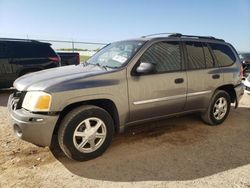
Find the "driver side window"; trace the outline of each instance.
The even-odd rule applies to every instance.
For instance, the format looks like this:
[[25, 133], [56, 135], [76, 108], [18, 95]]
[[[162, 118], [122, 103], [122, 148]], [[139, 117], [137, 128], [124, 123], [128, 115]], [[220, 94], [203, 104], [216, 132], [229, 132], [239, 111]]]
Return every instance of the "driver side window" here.
[[146, 62], [155, 65], [156, 71], [159, 73], [164, 72], [168, 72], [177, 71], [181, 70], [181, 59], [179, 42], [171, 41], [167, 42], [161, 42], [153, 44], [142, 56], [140, 60], [140, 62]]

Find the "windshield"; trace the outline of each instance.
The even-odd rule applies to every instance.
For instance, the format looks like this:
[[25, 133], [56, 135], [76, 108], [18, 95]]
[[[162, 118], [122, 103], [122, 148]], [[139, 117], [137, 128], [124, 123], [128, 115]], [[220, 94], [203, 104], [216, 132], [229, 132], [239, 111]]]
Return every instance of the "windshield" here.
[[108, 45], [102, 49], [90, 58], [87, 62], [89, 64], [99, 65], [99, 66], [111, 68], [117, 68], [121, 67], [126, 64], [129, 59], [141, 48], [144, 43], [145, 42], [139, 41], [123, 41], [119, 42], [115, 42]]

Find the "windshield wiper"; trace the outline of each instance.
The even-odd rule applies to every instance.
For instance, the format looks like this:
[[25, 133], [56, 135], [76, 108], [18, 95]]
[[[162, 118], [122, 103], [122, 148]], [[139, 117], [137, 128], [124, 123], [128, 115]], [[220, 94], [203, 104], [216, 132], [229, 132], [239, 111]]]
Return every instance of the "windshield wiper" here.
[[89, 63], [86, 61], [81, 64], [84, 66], [84, 67], [90, 64], [91, 63]]
[[98, 63], [97, 63], [93, 65], [96, 65], [102, 68], [103, 69], [107, 70], [107, 67], [102, 65]]
[[86, 61], [87, 62], [83, 63], [84, 66], [91, 65], [97, 66], [102, 68], [103, 69], [107, 70], [108, 68], [112, 69], [116, 69], [120, 67], [114, 66], [116, 67], [105, 65], [101, 65], [100, 63], [96, 63], [94, 64], [93, 62], [93, 64]]
[[115, 67], [111, 66], [105, 65], [106, 68], [116, 69], [120, 67], [114, 66]]
[[103, 69], [107, 70], [107, 67], [102, 65], [98, 63], [93, 63], [93, 64], [86, 61], [83, 65], [85, 66], [90, 65], [98, 66], [99, 67]]

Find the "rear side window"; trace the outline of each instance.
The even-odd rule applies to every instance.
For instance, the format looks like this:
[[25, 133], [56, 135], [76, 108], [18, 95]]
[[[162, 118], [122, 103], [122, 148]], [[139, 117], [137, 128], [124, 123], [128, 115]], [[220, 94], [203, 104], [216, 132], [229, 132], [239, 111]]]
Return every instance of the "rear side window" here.
[[213, 51], [213, 53], [214, 53], [219, 64], [219, 65], [224, 66], [228, 66], [233, 64], [234, 62], [235, 64], [236, 58], [233, 52], [229, 46], [222, 44], [209, 43], [209, 44], [211, 47]]
[[187, 51], [188, 63], [190, 64], [188, 65], [189, 69], [193, 70], [194, 69], [202, 69], [206, 67], [205, 59], [204, 58], [203, 47], [201, 42], [195, 42], [191, 41], [189, 42], [185, 42]]
[[204, 52], [204, 53], [206, 64], [206, 68], [211, 68], [215, 67], [215, 63], [211, 54], [208, 47], [205, 45], [203, 46]]
[[179, 42], [175, 42], [170, 41], [172, 42], [160, 42], [152, 45], [142, 56], [140, 60], [142, 61], [140, 62], [146, 62], [150, 63], [155, 64], [157, 72], [159, 73], [164, 72], [169, 72], [181, 70], [181, 58]]
[[14, 58], [33, 58], [57, 56], [56, 55], [55, 53], [49, 45], [41, 43], [29, 42], [14, 42], [12, 43], [11, 44], [11, 49], [10, 56]]

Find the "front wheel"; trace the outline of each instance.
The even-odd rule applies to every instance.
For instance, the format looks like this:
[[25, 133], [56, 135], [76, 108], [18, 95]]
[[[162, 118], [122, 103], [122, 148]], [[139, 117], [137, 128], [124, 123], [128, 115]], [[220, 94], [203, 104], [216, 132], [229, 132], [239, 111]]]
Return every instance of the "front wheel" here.
[[230, 110], [230, 106], [231, 100], [229, 95], [226, 91], [220, 90], [219, 90], [215, 92], [214, 95], [211, 100], [208, 109], [203, 113], [202, 113], [201, 117], [204, 122], [210, 125], [218, 125], [224, 122], [228, 115]]
[[63, 120], [58, 131], [58, 141], [61, 148], [66, 155], [70, 158], [79, 161], [83, 161], [95, 158], [99, 156], [107, 149], [111, 142], [114, 132], [114, 125], [113, 120], [108, 112], [103, 109], [96, 106], [89, 105], [77, 108], [67, 114]]

